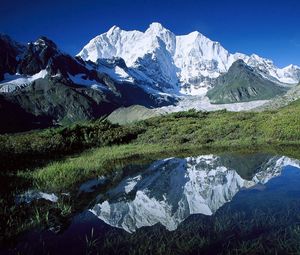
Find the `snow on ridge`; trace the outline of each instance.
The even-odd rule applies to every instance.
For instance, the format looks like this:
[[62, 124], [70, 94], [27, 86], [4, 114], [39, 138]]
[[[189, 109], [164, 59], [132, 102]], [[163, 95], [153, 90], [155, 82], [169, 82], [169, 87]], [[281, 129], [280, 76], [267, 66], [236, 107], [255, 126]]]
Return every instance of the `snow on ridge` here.
[[12, 92], [19, 88], [24, 87], [29, 85], [34, 81], [40, 78], [44, 78], [46, 77], [48, 73], [45, 69], [31, 76], [17, 74], [13, 75], [7, 74], [4, 75], [4, 80], [0, 82], [0, 92], [5, 93]]
[[69, 78], [73, 83], [83, 86], [90, 87], [94, 89], [107, 89], [105, 90], [109, 89], [104, 85], [94, 80], [84, 79], [85, 74], [78, 74], [74, 75], [68, 74]]
[[53, 193], [47, 193], [35, 190], [29, 190], [24, 193], [17, 196], [16, 197], [15, 202], [16, 200], [16, 204], [26, 203], [29, 204], [35, 200], [39, 200], [42, 199], [47, 200], [51, 202], [56, 203], [58, 200], [58, 196]]

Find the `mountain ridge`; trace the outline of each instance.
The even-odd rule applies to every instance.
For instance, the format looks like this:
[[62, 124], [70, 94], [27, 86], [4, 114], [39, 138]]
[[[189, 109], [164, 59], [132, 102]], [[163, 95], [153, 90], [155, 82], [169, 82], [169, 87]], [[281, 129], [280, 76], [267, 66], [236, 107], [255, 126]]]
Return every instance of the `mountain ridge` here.
[[223, 73], [228, 71], [229, 67], [237, 60], [241, 59], [247, 64], [255, 68], [264, 76], [277, 82], [282, 83], [297, 84], [300, 78], [300, 67], [291, 65], [281, 69], [276, 67], [271, 60], [262, 58], [255, 54], [250, 56], [240, 53], [231, 54], [218, 42], [213, 41], [203, 35], [197, 31], [192, 32], [186, 35], [181, 35], [177, 36], [169, 30], [165, 28], [159, 23], [156, 22], [151, 24], [145, 32], [135, 30], [127, 31], [113, 27], [107, 32], [99, 35], [92, 39], [77, 55], [86, 60], [96, 61], [98, 59], [104, 58], [119, 57], [123, 58], [128, 66], [138, 67], [142, 58], [148, 54], [152, 54], [152, 60], [156, 57], [155, 52], [156, 48], [153, 42], [158, 36], [166, 45], [160, 46], [160, 50], [167, 52], [172, 56], [170, 62], [173, 66], [164, 70], [172, 85], [176, 87], [176, 82], [174, 82], [174, 70], [176, 72], [177, 77], [181, 84], [181, 92], [185, 94], [204, 94], [210, 87], [210, 80], [216, 78]]

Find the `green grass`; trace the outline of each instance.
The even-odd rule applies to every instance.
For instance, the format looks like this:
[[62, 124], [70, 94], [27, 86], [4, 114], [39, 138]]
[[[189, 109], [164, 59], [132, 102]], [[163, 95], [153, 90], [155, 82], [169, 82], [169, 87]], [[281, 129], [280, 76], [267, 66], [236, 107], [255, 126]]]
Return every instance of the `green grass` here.
[[160, 155], [173, 155], [171, 154], [180, 148], [169, 148], [166, 146], [158, 144], [147, 144], [143, 145], [135, 144], [129, 144], [127, 145], [123, 145], [99, 148], [100, 149], [92, 149], [75, 157], [69, 157], [63, 160], [53, 162], [41, 168], [39, 168], [34, 171], [19, 172], [19, 176], [27, 177], [34, 180], [36, 186], [54, 190], [61, 189], [63, 190], [71, 187], [89, 178], [99, 175], [106, 175], [111, 173], [118, 166], [122, 167], [130, 161], [138, 161], [140, 162], [150, 160]]
[[29, 175], [33, 177], [37, 181], [39, 185], [45, 186], [49, 188], [60, 187], [68, 187], [80, 180], [84, 179], [82, 178], [93, 176], [96, 172], [99, 174], [107, 174], [107, 167], [111, 161], [116, 161], [127, 157], [134, 156], [135, 151], [134, 146], [128, 145], [119, 146], [107, 147], [89, 151], [84, 153], [77, 157], [70, 157], [62, 161], [58, 161], [51, 163], [45, 167], [39, 169], [32, 173], [30, 171]]
[[[166, 157], [184, 151], [194, 152], [198, 150], [202, 153], [209, 151], [260, 147], [273, 146], [300, 145], [300, 102], [299, 100], [277, 111], [259, 112], [228, 112], [224, 110], [213, 112], [199, 112], [192, 110], [185, 112], [174, 113], [164, 116], [157, 117], [123, 126], [114, 125], [104, 121], [92, 122], [65, 128], [53, 129], [37, 132], [0, 137], [1, 151], [9, 151], [20, 158], [47, 152], [50, 159], [53, 151], [65, 155], [74, 153], [71, 156], [42, 165], [32, 171], [32, 167], [25, 171], [19, 171], [19, 176], [26, 177], [34, 181], [37, 186], [50, 189], [67, 189], [87, 179], [97, 175], [106, 175], [115, 170], [117, 165], [138, 159], [153, 158], [151, 159]], [[97, 147], [79, 154], [77, 153], [89, 147]]]

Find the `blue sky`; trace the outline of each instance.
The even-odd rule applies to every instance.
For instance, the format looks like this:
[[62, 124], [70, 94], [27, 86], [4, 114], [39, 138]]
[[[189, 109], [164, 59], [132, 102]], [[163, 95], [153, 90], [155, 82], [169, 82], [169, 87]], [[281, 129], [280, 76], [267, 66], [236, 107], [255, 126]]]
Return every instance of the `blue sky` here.
[[213, 40], [219, 41], [223, 46], [231, 52], [242, 52], [248, 54], [254, 53], [272, 59], [276, 65], [281, 67], [292, 63], [300, 66], [300, 0], [273, 1], [260, 0], [209, 0], [205, 1], [197, 0], [167, 0], [163, 1], [137, 0], [53, 0], [49, 1], [39, 0], [1, 0], [0, 9], [0, 32], [8, 34], [16, 40], [24, 43], [35, 39], [41, 35], [47, 36], [56, 42], [62, 50], [74, 55], [93, 37], [107, 31], [111, 26], [116, 25], [127, 30], [135, 29], [144, 31], [152, 21], [160, 22], [176, 34], [184, 34], [197, 30]]

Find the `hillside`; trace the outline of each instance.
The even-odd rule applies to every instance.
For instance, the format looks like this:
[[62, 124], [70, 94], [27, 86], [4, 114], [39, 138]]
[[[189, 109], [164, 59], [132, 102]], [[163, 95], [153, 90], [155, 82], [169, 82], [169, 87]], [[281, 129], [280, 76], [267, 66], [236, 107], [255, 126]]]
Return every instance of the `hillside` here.
[[255, 109], [254, 110], [260, 111], [271, 110], [275, 110], [280, 108], [286, 106], [292, 102], [298, 100], [300, 97], [300, 82], [298, 85], [294, 87], [287, 91], [285, 95], [275, 97], [274, 99], [270, 101]]
[[246, 64], [243, 60], [239, 60], [234, 62], [227, 72], [216, 79], [215, 85], [212, 89], [208, 91], [207, 95], [210, 99], [212, 103], [221, 104], [228, 103], [241, 102], [245, 102], [255, 100], [264, 100], [273, 98], [286, 92], [287, 88], [279, 85], [272, 81], [265, 78], [251, 67]]
[[141, 120], [143, 120], [163, 114], [158, 111], [158, 110], [154, 109], [150, 109], [140, 105], [132, 105], [134, 106], [126, 107], [127, 108], [123, 107], [117, 109], [110, 114], [106, 119], [112, 123], [114, 123], [122, 125], [130, 123]]

